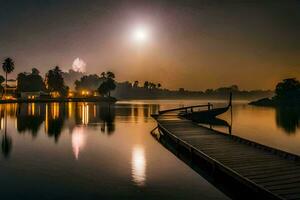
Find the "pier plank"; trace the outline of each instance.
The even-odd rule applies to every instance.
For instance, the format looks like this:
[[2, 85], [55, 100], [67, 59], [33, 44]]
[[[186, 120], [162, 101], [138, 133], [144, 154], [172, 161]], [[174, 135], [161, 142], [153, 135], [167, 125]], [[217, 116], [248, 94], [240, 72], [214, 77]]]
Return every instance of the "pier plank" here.
[[195, 155], [200, 155], [204, 156], [206, 160], [211, 160], [212, 163], [216, 163], [231, 175], [239, 176], [238, 177], [242, 184], [249, 182], [253, 186], [263, 190], [274, 195], [274, 199], [300, 199], [300, 160], [298, 156], [284, 152], [252, 142], [236, 136], [227, 135], [199, 125], [189, 120], [177, 117], [178, 116], [164, 116], [162, 115], [155, 118], [164, 135], [166, 134], [177, 141], [179, 145], [189, 149], [192, 149]]

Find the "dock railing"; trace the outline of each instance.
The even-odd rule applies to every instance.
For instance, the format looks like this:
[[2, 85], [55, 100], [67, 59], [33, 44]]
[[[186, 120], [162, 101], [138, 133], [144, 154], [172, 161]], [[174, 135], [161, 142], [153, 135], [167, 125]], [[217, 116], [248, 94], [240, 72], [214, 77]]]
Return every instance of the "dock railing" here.
[[164, 114], [168, 112], [179, 111], [181, 110], [186, 112], [187, 114], [190, 109], [190, 113], [191, 111], [192, 113], [194, 108], [198, 108], [207, 107], [208, 111], [209, 110], [213, 108], [213, 104], [209, 103], [208, 104], [204, 104], [200, 105], [190, 106], [178, 108], [170, 109], [159, 111], [158, 112], [159, 116], [160, 115]]

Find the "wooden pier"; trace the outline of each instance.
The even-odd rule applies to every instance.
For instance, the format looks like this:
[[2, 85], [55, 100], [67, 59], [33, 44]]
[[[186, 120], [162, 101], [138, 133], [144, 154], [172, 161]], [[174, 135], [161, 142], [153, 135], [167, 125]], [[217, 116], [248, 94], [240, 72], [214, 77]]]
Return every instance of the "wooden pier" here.
[[162, 134], [172, 139], [176, 146], [189, 152], [193, 158], [200, 159], [216, 174], [223, 175], [232, 179], [240, 185], [246, 188], [254, 196], [242, 199], [250, 199], [253, 197], [260, 197], [260, 199], [300, 199], [300, 157], [296, 155], [292, 154], [250, 141], [239, 137], [220, 132], [200, 126], [192, 121], [179, 117], [175, 115], [171, 116], [161, 115], [152, 115], [158, 124], [159, 129]]

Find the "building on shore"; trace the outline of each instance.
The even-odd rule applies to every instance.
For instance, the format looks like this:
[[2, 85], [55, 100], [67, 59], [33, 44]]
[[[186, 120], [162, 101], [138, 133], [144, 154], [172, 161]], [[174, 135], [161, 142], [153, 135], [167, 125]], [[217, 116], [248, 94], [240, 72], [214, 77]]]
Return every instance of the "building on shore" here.
[[17, 80], [13, 79], [9, 79], [8, 81], [7, 79], [7, 86], [5, 81], [0, 85], [2, 86], [4, 90], [3, 89], [3, 94], [2, 99], [12, 99], [16, 98], [17, 88]]
[[20, 98], [25, 99], [36, 99], [38, 98], [49, 97], [49, 94], [45, 92], [41, 91], [35, 91], [33, 92], [21, 92], [20, 94]]

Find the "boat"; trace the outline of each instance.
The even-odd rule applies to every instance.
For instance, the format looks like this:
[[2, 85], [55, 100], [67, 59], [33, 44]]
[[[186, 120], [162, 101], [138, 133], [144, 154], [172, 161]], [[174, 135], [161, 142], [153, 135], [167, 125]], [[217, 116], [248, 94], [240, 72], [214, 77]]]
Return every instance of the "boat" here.
[[217, 127], [222, 127], [222, 128], [226, 127], [228, 129], [228, 133], [231, 134], [232, 129], [232, 125], [230, 124], [226, 121], [222, 119], [220, 119], [216, 117], [217, 118], [206, 118], [194, 119], [193, 122], [203, 125], [207, 125], [210, 127], [208, 128]]
[[193, 111], [191, 108], [191, 111], [187, 112], [182, 111], [184, 112], [179, 113], [179, 116], [186, 117], [184, 118], [190, 119], [196, 121], [198, 121], [202, 119], [214, 119], [215, 117], [224, 113], [227, 112], [232, 105], [232, 95], [230, 92], [229, 102], [227, 106], [226, 107], [218, 108], [212, 108], [209, 105], [207, 110], [197, 111]]
[[217, 118], [212, 118], [204, 119], [206, 118], [201, 118], [197, 120], [192, 120], [195, 122], [201, 124], [209, 125], [210, 126], [227, 127], [231, 126], [228, 122], [222, 119], [220, 119], [216, 117]]

